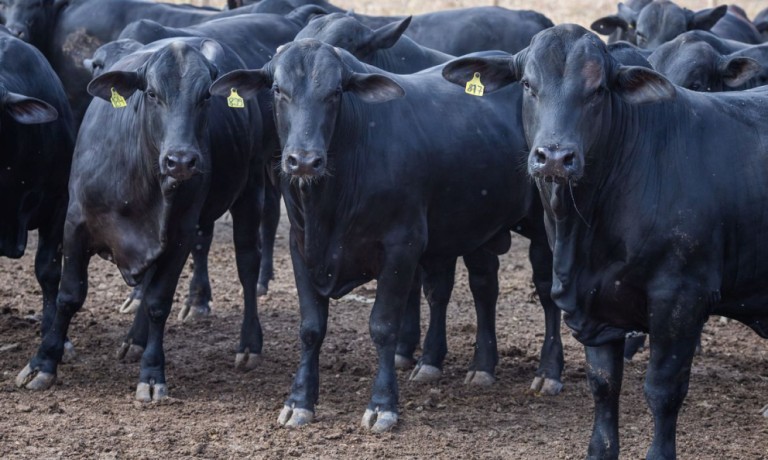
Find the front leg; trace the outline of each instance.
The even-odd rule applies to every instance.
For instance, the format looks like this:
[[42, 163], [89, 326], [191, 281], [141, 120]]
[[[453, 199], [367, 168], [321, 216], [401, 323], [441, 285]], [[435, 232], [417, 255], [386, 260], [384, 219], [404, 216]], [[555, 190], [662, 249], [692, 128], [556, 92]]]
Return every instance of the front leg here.
[[292, 233], [290, 239], [290, 246], [294, 275], [298, 293], [301, 318], [300, 337], [302, 347], [300, 363], [294, 379], [290, 394], [279, 416], [278, 421], [281, 425], [294, 427], [309, 424], [314, 416], [314, 407], [318, 400], [319, 388], [319, 354], [327, 329], [329, 298], [319, 294], [313, 286], [310, 273], [299, 251]]
[[589, 386], [593, 396], [595, 406], [593, 430], [588, 450], [587, 459], [617, 459], [619, 454], [618, 418], [619, 414], [619, 400], [623, 375], [623, 356], [624, 340], [620, 340], [597, 347], [585, 347], [587, 365], [586, 369]]
[[466, 376], [465, 383], [483, 386], [488, 386], [495, 382], [495, 369], [498, 362], [498, 351], [495, 325], [497, 300], [499, 291], [498, 276], [499, 260], [497, 255], [480, 247], [477, 251], [463, 257], [469, 276], [469, 285], [474, 299], [477, 321], [477, 329], [473, 361]]
[[396, 368], [403, 370], [410, 369], [415, 363], [414, 354], [419, 344], [420, 338], [420, 323], [421, 291], [422, 287], [421, 276], [421, 270], [417, 270], [417, 272], [412, 283], [402, 320], [395, 360]]
[[213, 221], [199, 224], [191, 252], [193, 259], [193, 275], [190, 281], [188, 296], [184, 306], [179, 312], [178, 319], [183, 322], [191, 321], [197, 318], [210, 315], [211, 309], [212, 294], [208, 271], [208, 257], [213, 237], [214, 225]]

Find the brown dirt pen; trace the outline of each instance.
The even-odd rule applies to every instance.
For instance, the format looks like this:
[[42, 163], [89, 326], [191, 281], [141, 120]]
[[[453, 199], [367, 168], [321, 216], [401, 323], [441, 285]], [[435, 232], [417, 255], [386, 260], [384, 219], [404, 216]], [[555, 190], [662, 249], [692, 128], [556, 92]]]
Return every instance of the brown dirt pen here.
[[[129, 292], [113, 266], [95, 257], [91, 264], [89, 297], [70, 332], [79, 353], [78, 361], [60, 367], [59, 381], [50, 392], [32, 393], [15, 389], [13, 379], [39, 344], [38, 323], [30, 316], [39, 312], [40, 293], [32, 269], [34, 241], [23, 260], [0, 259], [0, 459], [53, 458], [121, 459], [234, 458], [309, 458], [567, 459], [584, 458], [591, 428], [592, 400], [585, 381], [583, 351], [563, 328], [566, 358], [563, 393], [555, 397], [538, 397], [527, 392], [535, 369], [543, 328], [543, 315], [532, 295], [526, 241], [516, 237], [511, 252], [502, 258], [498, 318], [500, 361], [497, 384], [490, 388], [470, 388], [461, 383], [473, 350], [474, 312], [462, 268], [449, 309], [449, 352], [443, 379], [429, 386], [407, 383], [407, 373], [399, 374], [401, 423], [393, 432], [375, 437], [358, 428], [366, 404], [376, 363], [367, 325], [373, 286], [357, 288], [354, 295], [332, 303], [328, 334], [321, 359], [321, 391], [316, 422], [300, 430], [280, 429], [276, 420], [298, 362], [298, 309], [286, 243], [287, 228], [283, 222], [276, 252], [276, 277], [268, 297], [260, 299], [260, 311], [265, 333], [264, 364], [246, 375], [233, 371], [233, 358], [242, 309], [231, 243], [231, 222], [218, 223], [210, 263], [215, 315], [190, 325], [181, 325], [174, 316], [185, 299], [189, 270], [181, 279], [166, 337], [170, 399], [167, 403], [144, 405], [132, 401], [138, 374], [137, 364], [117, 362], [113, 355], [132, 319], [114, 311]], [[678, 451], [682, 459], [768, 459], [768, 421], [757, 414], [768, 401], [768, 344], [741, 325], [712, 318], [703, 331], [704, 353], [695, 360], [689, 394], [679, 420]], [[626, 366], [621, 407], [622, 458], [643, 458], [652, 434], [652, 421], [641, 392], [647, 351]], [[587, 22], [614, 9], [613, 2], [540, 2], [500, 2], [504, 6], [539, 9], [557, 21]], [[338, 2], [364, 13], [399, 13], [480, 4], [476, 2]], [[744, 3], [753, 15], [759, 2]], [[701, 8], [705, 3], [686, 2]]]

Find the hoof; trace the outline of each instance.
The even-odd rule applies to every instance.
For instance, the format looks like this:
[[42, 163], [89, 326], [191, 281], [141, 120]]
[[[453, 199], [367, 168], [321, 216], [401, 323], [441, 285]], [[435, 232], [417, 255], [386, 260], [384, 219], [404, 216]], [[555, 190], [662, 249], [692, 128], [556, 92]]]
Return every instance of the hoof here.
[[182, 322], [190, 322], [198, 318], [210, 316], [212, 304], [209, 302], [207, 302], [202, 305], [194, 305], [185, 304], [181, 310], [178, 315], [178, 320]]
[[257, 286], [257, 297], [262, 297], [267, 295], [268, 293], [268, 288], [265, 284], [258, 283]]
[[761, 410], [760, 408], [760, 412], [763, 416], [764, 417], [768, 418], [768, 405], [765, 405]]
[[410, 358], [406, 356], [395, 354], [395, 368], [401, 370], [406, 370], [412, 368], [416, 362], [413, 358]]
[[71, 341], [66, 341], [64, 345], [64, 351], [61, 360], [62, 363], [72, 363], [76, 359], [77, 355], [75, 348]]
[[558, 395], [561, 391], [563, 386], [561, 382], [557, 380], [548, 378], [541, 377], [537, 376], [534, 379], [530, 389], [533, 392], [540, 395], [551, 396]]
[[278, 418], [280, 425], [288, 427], [298, 427], [307, 425], [313, 421], [314, 412], [306, 409], [295, 408], [286, 405], [283, 408]]
[[118, 312], [122, 314], [131, 314], [136, 312], [139, 308], [141, 304], [142, 298], [135, 298], [132, 294], [129, 298], [124, 301], [123, 304], [118, 307]]
[[15, 380], [16, 387], [18, 387], [36, 391], [49, 389], [54, 384], [56, 379], [56, 375], [44, 372], [39, 372], [27, 364], [17, 376]]
[[490, 386], [494, 384], [496, 380], [494, 376], [491, 373], [483, 371], [469, 371], [465, 378], [464, 383], [473, 385], [486, 387]]
[[140, 382], [137, 386], [135, 394], [136, 401], [145, 402], [158, 402], [168, 397], [168, 393], [166, 384], [144, 383]]
[[364, 429], [367, 429], [374, 433], [381, 433], [389, 431], [397, 424], [398, 418], [397, 413], [389, 411], [383, 411], [367, 409], [362, 418], [361, 424]]
[[433, 382], [438, 380], [442, 375], [442, 370], [434, 366], [426, 364], [417, 364], [410, 376], [408, 380], [415, 382]]
[[243, 353], [237, 353], [235, 361], [235, 369], [246, 372], [255, 369], [261, 361], [261, 355], [254, 353], [250, 353], [247, 348]]
[[117, 359], [126, 362], [139, 362], [144, 352], [144, 348], [138, 345], [123, 342], [118, 350], [116, 354]]

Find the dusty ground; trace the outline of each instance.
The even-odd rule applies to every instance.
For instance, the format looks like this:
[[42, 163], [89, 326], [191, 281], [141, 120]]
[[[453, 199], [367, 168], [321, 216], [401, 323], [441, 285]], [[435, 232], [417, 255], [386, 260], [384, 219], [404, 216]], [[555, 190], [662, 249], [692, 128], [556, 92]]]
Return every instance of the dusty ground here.
[[[366, 329], [373, 289], [360, 287], [351, 300], [333, 301], [329, 330], [321, 359], [321, 395], [315, 424], [299, 430], [283, 429], [275, 422], [298, 361], [298, 315], [292, 275], [283, 237], [277, 250], [277, 278], [259, 306], [266, 336], [263, 365], [246, 375], [233, 370], [234, 349], [242, 310], [230, 239], [231, 225], [219, 223], [211, 257], [215, 315], [191, 325], [181, 325], [174, 317], [184, 299], [188, 274], [182, 281], [168, 328], [166, 343], [171, 404], [143, 405], [132, 401], [139, 366], [114, 360], [115, 351], [131, 320], [114, 310], [128, 292], [114, 267], [96, 257], [92, 262], [89, 299], [70, 330], [80, 356], [75, 363], [61, 366], [59, 382], [51, 391], [36, 393], [14, 389], [12, 379], [34, 352], [39, 341], [38, 325], [25, 317], [39, 311], [39, 288], [34, 280], [30, 255], [18, 261], [0, 259], [0, 382], [0, 458], [291, 458], [476, 458], [531, 459], [583, 457], [591, 427], [592, 402], [585, 383], [583, 351], [564, 329], [566, 348], [565, 390], [558, 397], [536, 397], [527, 391], [535, 369], [543, 327], [542, 310], [529, 299], [532, 291], [525, 239], [516, 239], [511, 253], [503, 258], [498, 328], [501, 358], [497, 383], [490, 389], [466, 387], [462, 382], [472, 351], [475, 318], [463, 274], [450, 307], [449, 352], [443, 380], [434, 385], [410, 384], [401, 372], [401, 422], [394, 432], [375, 437], [357, 428], [368, 399], [376, 359]], [[768, 400], [768, 344], [741, 325], [710, 321], [704, 333], [704, 353], [696, 361], [689, 395], [680, 418], [679, 453], [681, 458], [734, 459], [768, 458], [768, 421], [757, 413]], [[652, 433], [652, 423], [641, 391], [647, 351], [626, 368], [621, 411], [622, 458], [643, 458]]]

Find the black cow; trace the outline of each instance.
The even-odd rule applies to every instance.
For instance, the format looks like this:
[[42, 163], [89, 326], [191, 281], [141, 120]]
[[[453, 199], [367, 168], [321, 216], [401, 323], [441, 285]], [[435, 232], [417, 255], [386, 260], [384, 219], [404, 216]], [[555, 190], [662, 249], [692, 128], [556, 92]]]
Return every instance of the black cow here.
[[[220, 95], [235, 87], [245, 97], [252, 97], [259, 89], [273, 87], [274, 110], [282, 148], [283, 194], [291, 223], [290, 243], [301, 312], [302, 358], [291, 391], [278, 422], [290, 426], [307, 424], [313, 417], [319, 389], [318, 353], [326, 332], [329, 297], [337, 298], [373, 278], [379, 281], [370, 321], [370, 333], [378, 351], [379, 367], [362, 425], [375, 431], [389, 430], [397, 422], [397, 383], [394, 368], [400, 318], [418, 266], [422, 268], [425, 291], [430, 305], [444, 302], [452, 287], [456, 258], [463, 255], [471, 273], [484, 273], [485, 279], [495, 279], [499, 254], [509, 249], [511, 228], [533, 239], [531, 252], [538, 281], [549, 277], [549, 253], [542, 229], [543, 219], [534, 188], [519, 166], [526, 148], [516, 117], [504, 112], [499, 103], [467, 95], [440, 80], [440, 67], [401, 77], [364, 65], [344, 51], [308, 38], [285, 45], [262, 70], [233, 72], [219, 79], [210, 91]], [[492, 374], [496, 363], [495, 336], [479, 336], [471, 374]], [[559, 374], [562, 358], [552, 351], [560, 346], [559, 335], [545, 338], [541, 367]], [[478, 306], [478, 334], [493, 330], [495, 302]], [[493, 300], [499, 292], [497, 283], [474, 284], [480, 291], [476, 297]], [[514, 87], [504, 94], [504, 103], [519, 103], [520, 88]], [[444, 323], [445, 319], [433, 311], [431, 321]]]
[[[13, 36], [7, 29], [0, 26], [0, 163], [0, 256], [20, 258], [26, 250], [28, 230], [38, 229], [38, 244], [35, 260], [35, 274], [42, 290], [44, 318], [48, 318], [53, 314], [61, 271], [61, 247], [67, 200], [67, 183], [75, 137], [74, 125], [67, 101], [59, 80], [44, 57], [38, 50]], [[42, 321], [42, 333], [50, 330], [51, 321]], [[68, 340], [66, 346], [67, 357], [71, 357], [74, 349]]]
[[619, 454], [618, 409], [623, 368], [622, 347], [627, 330], [649, 331], [651, 350], [644, 391], [655, 422], [654, 435], [647, 458], [675, 458], [676, 419], [687, 392], [694, 349], [704, 323], [711, 313], [737, 319], [768, 338], [768, 294], [764, 280], [768, 274], [768, 251], [763, 236], [768, 229], [767, 215], [762, 211], [768, 198], [768, 89], [723, 93], [696, 93], [674, 86], [663, 76], [647, 68], [621, 66], [609, 54], [597, 36], [576, 25], [563, 25], [537, 35], [528, 49], [508, 58], [460, 60], [445, 68], [445, 77], [462, 85], [475, 71], [487, 76], [485, 82], [488, 92], [515, 80], [524, 85], [523, 122], [531, 150], [527, 167], [538, 185], [554, 250], [553, 294], [576, 338], [586, 346], [588, 380], [595, 400], [595, 421], [588, 454], [590, 458], [617, 458]]
[[210, 100], [209, 87], [218, 72], [244, 67], [237, 54], [213, 40], [190, 38], [156, 42], [128, 56], [90, 83], [87, 90], [95, 96], [86, 114], [78, 138], [73, 160], [64, 243], [64, 267], [53, 325], [44, 338], [36, 355], [17, 377], [16, 384], [31, 389], [46, 389], [54, 382], [64, 336], [72, 317], [86, 298], [88, 260], [95, 253], [114, 261], [128, 285], [144, 284], [143, 313], [133, 328], [147, 328], [148, 344], [143, 354], [136, 398], [143, 401], [162, 399], [167, 393], [164, 371], [163, 332], [178, 280], [199, 228], [211, 224], [228, 209], [232, 214], [237, 270], [243, 288], [245, 316], [236, 361], [239, 367], [254, 367], [261, 351], [262, 337], [256, 309], [256, 287], [260, 258], [258, 236], [263, 180], [260, 109], [233, 96], [230, 103], [241, 108], [229, 108], [225, 99]]
[[675, 84], [696, 91], [709, 91], [713, 92], [748, 89], [768, 83], [768, 44], [756, 45], [748, 45], [738, 42], [721, 39], [708, 32], [702, 31], [687, 32], [660, 46], [649, 56], [649, 60], [655, 69], [666, 76]]
[[590, 28], [596, 32], [608, 36], [608, 44], [620, 41], [625, 41], [633, 44], [637, 44], [636, 37], [636, 22], [638, 13], [653, 0], [630, 0], [625, 3], [619, 3], [617, 14], [603, 17], [593, 22]]
[[696, 12], [683, 8], [668, 0], [655, 0], [637, 12], [636, 28], [637, 45], [642, 48], [653, 49], [683, 33], [690, 30], [708, 30], [720, 37], [755, 44], [762, 42], [758, 32], [754, 25], [738, 12], [731, 12], [726, 5], [701, 10]]
[[765, 8], [758, 13], [752, 21], [755, 26], [760, 33], [764, 41], [768, 41], [768, 8]]

